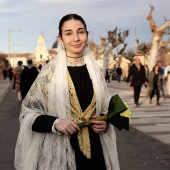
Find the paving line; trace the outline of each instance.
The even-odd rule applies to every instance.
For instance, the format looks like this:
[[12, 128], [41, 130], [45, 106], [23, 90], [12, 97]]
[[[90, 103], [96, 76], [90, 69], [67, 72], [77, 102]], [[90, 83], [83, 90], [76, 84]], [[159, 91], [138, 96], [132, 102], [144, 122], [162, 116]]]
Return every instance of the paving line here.
[[166, 116], [170, 117], [170, 114], [163, 114], [159, 115], [139, 115], [131, 116], [131, 118], [138, 118], [151, 117], [168, 117]]

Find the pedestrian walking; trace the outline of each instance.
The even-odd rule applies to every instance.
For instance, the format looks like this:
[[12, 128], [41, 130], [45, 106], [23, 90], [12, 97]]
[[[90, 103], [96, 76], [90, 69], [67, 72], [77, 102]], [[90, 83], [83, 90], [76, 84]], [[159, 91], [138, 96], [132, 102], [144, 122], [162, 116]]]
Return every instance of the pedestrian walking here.
[[38, 72], [40, 72], [41, 71], [43, 66], [40, 64], [38, 67]]
[[116, 70], [117, 76], [117, 81], [120, 82], [121, 80], [122, 70], [119, 64]]
[[148, 77], [149, 85], [148, 83], [149, 87], [150, 95], [150, 99], [149, 103], [152, 104], [152, 99], [156, 93], [157, 99], [157, 100], [156, 104], [159, 105], [160, 105], [159, 98], [160, 100], [160, 92], [162, 84], [161, 81], [162, 80], [162, 76], [160, 72], [159, 71], [159, 67], [157, 64], [155, 67], [154, 65], [153, 71], [151, 71]]
[[3, 74], [3, 78], [4, 80], [8, 77], [7, 76], [8, 73], [6, 68], [4, 68], [2, 72]]
[[34, 65], [33, 67], [33, 62], [30, 58], [27, 62], [28, 65], [24, 67], [24, 68], [21, 75], [21, 88], [22, 100], [24, 99], [28, 92], [31, 86], [32, 85], [36, 78], [39, 73], [36, 67]]
[[161, 90], [164, 98], [165, 99], [164, 87], [163, 89], [164, 85], [163, 87], [164, 83], [163, 79], [164, 71], [165, 71], [163, 67], [162, 66], [162, 61], [160, 60], [158, 60], [156, 64], [159, 68], [159, 70], [158, 70], [161, 75], [162, 78], [160, 84], [161, 82], [161, 87], [160, 92]]
[[[147, 64], [144, 65], [146, 78], [148, 79], [149, 72], [149, 68]], [[149, 97], [150, 95], [148, 86], [145, 84], [146, 92], [146, 97]]]
[[162, 61], [160, 60], [158, 60], [156, 64], [157, 66], [158, 64], [160, 74], [163, 76], [164, 72], [164, 68], [162, 66]]
[[165, 69], [164, 75], [165, 79], [165, 95], [168, 97], [170, 97], [170, 63]]
[[[119, 164], [117, 155], [116, 140], [115, 132], [113, 126], [107, 126], [106, 121], [93, 121], [92, 126], [84, 128], [80, 130], [77, 123], [90, 118], [95, 118], [102, 113], [106, 114], [108, 105], [110, 99], [106, 83], [102, 73], [93, 56], [87, 43], [88, 41], [88, 33], [85, 22], [82, 17], [76, 14], [69, 14], [60, 19], [58, 41], [59, 39], [57, 56], [43, 68], [29, 91], [22, 104], [22, 109], [20, 117], [20, 130], [16, 146], [15, 159], [15, 166], [16, 170], [86, 170], [104, 170], [108, 169], [113, 170], [119, 170]], [[64, 135], [60, 136], [58, 135], [58, 131], [62, 131]]]
[[12, 81], [13, 75], [13, 70], [11, 66], [8, 70], [8, 75], [9, 81]]
[[13, 88], [17, 96], [19, 102], [20, 101], [22, 100], [21, 96], [20, 85], [20, 77], [23, 69], [22, 65], [22, 61], [18, 61], [18, 66], [14, 69], [13, 73], [14, 79], [14, 83]]
[[138, 57], [136, 57], [133, 65], [130, 67], [128, 76], [126, 82], [129, 83], [130, 79], [133, 87], [134, 93], [134, 102], [137, 107], [140, 106], [139, 101], [140, 94], [142, 85], [144, 84], [147, 85], [147, 81], [148, 81], [146, 77], [145, 70], [144, 66], [140, 63], [140, 58]]
[[110, 83], [110, 69], [108, 68], [107, 67], [106, 72], [105, 78], [106, 82]]

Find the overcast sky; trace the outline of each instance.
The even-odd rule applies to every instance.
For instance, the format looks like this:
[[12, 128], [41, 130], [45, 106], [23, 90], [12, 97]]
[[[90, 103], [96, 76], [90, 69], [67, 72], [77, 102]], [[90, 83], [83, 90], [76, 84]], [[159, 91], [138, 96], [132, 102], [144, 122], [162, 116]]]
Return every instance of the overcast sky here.
[[[168, 19], [170, 19], [170, 0], [0, 0], [0, 52], [8, 53], [8, 29], [15, 30], [23, 30], [20, 32], [10, 32], [11, 46], [11, 52], [15, 51], [17, 53], [23, 53], [28, 52], [33, 53], [37, 45], [37, 40], [38, 36], [42, 33], [45, 37], [47, 49], [51, 49], [53, 43], [56, 39], [58, 34], [58, 25], [60, 18], [69, 13], [76, 13], [80, 15], [85, 19], [89, 33], [89, 39], [93, 39], [94, 42], [99, 45], [100, 43], [100, 37], [107, 37], [107, 30], [112, 30], [116, 27], [123, 29], [130, 29], [130, 34], [126, 41], [129, 46], [134, 46], [134, 29], [136, 26], [136, 34], [138, 38], [141, 42], [150, 42], [152, 35], [150, 32], [149, 22], [146, 18], [150, 10], [149, 4], [154, 5], [155, 9], [153, 13], [153, 16], [158, 26], [162, 25], [164, 21], [163, 15]], [[166, 39], [169, 39], [168, 35]]]

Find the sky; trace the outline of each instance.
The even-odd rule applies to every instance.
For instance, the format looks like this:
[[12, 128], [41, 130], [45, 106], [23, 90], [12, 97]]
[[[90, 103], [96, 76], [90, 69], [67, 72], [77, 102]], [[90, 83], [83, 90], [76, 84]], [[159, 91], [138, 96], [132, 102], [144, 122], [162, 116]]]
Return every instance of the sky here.
[[[134, 34], [134, 29], [136, 26], [136, 35], [140, 42], [150, 42], [152, 37], [148, 20], [146, 18], [150, 11], [150, 7], [149, 4], [154, 6], [153, 17], [159, 27], [164, 23], [164, 15], [169, 21], [170, 17], [170, 0], [0, 0], [0, 53], [8, 53], [9, 49], [9, 30], [14, 30], [10, 32], [10, 48], [11, 53], [27, 53], [25, 52], [33, 53], [37, 45], [37, 40], [39, 35], [43, 34], [45, 38], [45, 43], [47, 48], [50, 49], [57, 38], [58, 32], [58, 24], [61, 18], [65, 15], [71, 13], [75, 13], [82, 16], [87, 24], [87, 28], [89, 32], [89, 40], [93, 40], [96, 44], [100, 45], [100, 37], [107, 37], [107, 31], [115, 29], [115, 27], [122, 30], [129, 29], [129, 35], [124, 42], [128, 43], [128, 48], [135, 47]], [[167, 35], [165, 38], [166, 39], [170, 38]], [[15, 30], [17, 32], [12, 32]]]

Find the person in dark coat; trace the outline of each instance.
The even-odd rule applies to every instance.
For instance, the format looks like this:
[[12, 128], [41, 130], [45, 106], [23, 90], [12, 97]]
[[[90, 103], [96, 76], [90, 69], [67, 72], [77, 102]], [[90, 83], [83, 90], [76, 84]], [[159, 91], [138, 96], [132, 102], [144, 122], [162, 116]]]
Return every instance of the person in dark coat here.
[[106, 82], [110, 83], [110, 69], [108, 68], [107, 67], [106, 72], [105, 78]]
[[8, 76], [10, 81], [12, 81], [13, 75], [13, 70], [11, 66], [8, 70]]
[[135, 104], [137, 107], [141, 105], [138, 103], [140, 95], [142, 85], [144, 84], [147, 85], [147, 81], [148, 81], [146, 77], [145, 70], [144, 66], [140, 63], [140, 60], [137, 56], [135, 59], [135, 63], [131, 66], [129, 72], [126, 82], [129, 83], [129, 82], [132, 77], [132, 80], [131, 80], [134, 91], [134, 100]]
[[8, 73], [6, 68], [4, 68], [3, 71], [3, 79], [5, 80], [7, 77], [7, 73]]
[[35, 80], [37, 76], [39, 73], [36, 67], [33, 66], [33, 62], [30, 58], [27, 62], [28, 66], [25, 66], [22, 72], [21, 77], [21, 86], [22, 100], [24, 99], [28, 92], [31, 86]]
[[120, 83], [122, 72], [122, 70], [119, 64], [116, 70], [118, 83], [119, 81]]
[[162, 80], [162, 76], [160, 72], [159, 71], [159, 67], [157, 64], [155, 67], [154, 65], [153, 71], [151, 71], [148, 77], [149, 85], [150, 95], [150, 99], [149, 103], [152, 104], [152, 99], [156, 93], [157, 99], [157, 100], [156, 104], [159, 105], [160, 105], [159, 99], [160, 97], [160, 91], [162, 87], [161, 88], [162, 84], [161, 82]]

